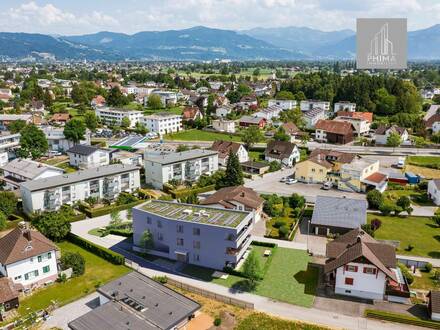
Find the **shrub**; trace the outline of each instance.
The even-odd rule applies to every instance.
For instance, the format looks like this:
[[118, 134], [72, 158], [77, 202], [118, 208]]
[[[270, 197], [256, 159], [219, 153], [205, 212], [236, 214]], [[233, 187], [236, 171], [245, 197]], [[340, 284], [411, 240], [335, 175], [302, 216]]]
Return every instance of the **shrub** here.
[[58, 242], [62, 240], [70, 233], [71, 225], [67, 217], [65, 212], [59, 211], [57, 212], [44, 212], [38, 215], [32, 219], [32, 225], [37, 229], [45, 236], [53, 241]]
[[284, 225], [280, 227], [279, 230], [280, 237], [287, 237], [287, 236], [289, 232], [289, 228], [286, 226]]
[[368, 202], [368, 205], [370, 209], [379, 209], [379, 208], [382, 204], [384, 200], [382, 193], [375, 189], [368, 192], [366, 197]]
[[384, 216], [387, 216], [391, 214], [391, 212], [393, 212], [395, 208], [395, 206], [387, 202], [383, 202], [379, 207], [379, 209]]
[[152, 280], [153, 278], [153, 280], [162, 284], [166, 284], [168, 281], [168, 280], [167, 276], [163, 275], [165, 276], [153, 276]]
[[278, 228], [279, 228], [286, 225], [286, 222], [283, 220], [278, 220], [273, 224], [273, 227]]
[[0, 230], [2, 230], [6, 229], [7, 225], [7, 221], [6, 217], [3, 212], [0, 211]]
[[382, 223], [380, 219], [375, 218], [375, 219], [372, 220], [370, 224], [371, 224], [371, 228], [375, 231], [379, 229], [381, 225], [381, 223]]
[[77, 252], [67, 252], [62, 255], [60, 260], [61, 266], [63, 270], [70, 268], [72, 268], [72, 275], [75, 277], [84, 274], [85, 270], [85, 260], [83, 256]]
[[222, 322], [220, 317], [216, 317], [214, 320], [214, 326], [218, 326], [216, 327], [220, 326]]
[[414, 279], [413, 275], [411, 273], [407, 267], [403, 264], [401, 263], [399, 263], [397, 264], [401, 271], [403, 275], [407, 281], [409, 285], [413, 283]]
[[431, 263], [427, 263], [425, 266], [426, 273], [427, 271], [428, 273], [432, 271], [433, 265]]
[[126, 192], [121, 192], [118, 196], [116, 200], [116, 205], [121, 205], [130, 204], [135, 202], [138, 201], [138, 198], [131, 194]]
[[440, 215], [434, 215], [436, 216], [432, 217], [432, 220], [436, 223], [439, 228], [440, 226]]
[[363, 230], [369, 235], [372, 237], [374, 237], [374, 230], [371, 224], [365, 224], [361, 226], [362, 230]]
[[272, 248], [277, 247], [277, 244], [268, 242], [252, 241], [251, 245], [257, 246], [268, 247]]

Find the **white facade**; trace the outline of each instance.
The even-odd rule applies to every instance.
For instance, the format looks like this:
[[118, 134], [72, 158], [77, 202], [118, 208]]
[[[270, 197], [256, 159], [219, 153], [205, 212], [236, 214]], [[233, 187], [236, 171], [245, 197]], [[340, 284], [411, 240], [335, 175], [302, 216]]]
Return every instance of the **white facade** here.
[[182, 128], [182, 116], [178, 115], [170, 114], [164, 114], [158, 113], [160, 114], [156, 114], [142, 117], [141, 122], [149, 131], [157, 133], [161, 135], [175, 132], [179, 132]]
[[433, 202], [436, 205], [440, 205], [440, 179], [436, 179], [438, 180], [431, 180], [428, 182], [428, 186], [427, 191], [429, 197]]
[[319, 108], [315, 108], [313, 109], [308, 111], [304, 113], [303, 118], [305, 123], [305, 127], [308, 129], [313, 129], [318, 121], [322, 119], [327, 119], [327, 116], [325, 111]]
[[266, 155], [265, 158], [266, 161], [270, 162], [274, 161], [279, 162], [283, 165], [289, 167], [293, 166], [294, 161], [296, 163], [298, 163], [300, 160], [300, 152], [297, 146], [295, 145], [293, 150], [291, 154], [287, 157], [280, 160], [279, 158], [273, 158], [269, 156]]
[[340, 116], [341, 117], [337, 117], [333, 120], [338, 121], [347, 122], [351, 123], [354, 128], [354, 132], [359, 136], [364, 135], [369, 133], [370, 129], [370, 123], [366, 120], [359, 118]]
[[334, 112], [336, 113], [340, 111], [356, 112], [356, 104], [354, 103], [349, 102], [345, 101], [339, 101], [341, 102], [336, 102], [334, 105]]
[[[248, 152], [244, 146], [242, 145], [241, 144], [236, 154], [238, 157], [239, 162], [242, 163], [249, 161], [249, 156]], [[226, 166], [229, 155], [229, 154], [225, 157], [223, 158], [219, 157], [219, 165], [224, 166]]]
[[[391, 130], [388, 128], [385, 132], [385, 134], [375, 134], [375, 143], [377, 144], [386, 145], [387, 143], [388, 138], [391, 133]], [[408, 141], [409, 137], [408, 131], [406, 129], [401, 136], [401, 143]]]
[[216, 116], [219, 117], [225, 117], [229, 114], [232, 113], [232, 107], [230, 106], [222, 106], [216, 109]]
[[143, 112], [141, 111], [123, 109], [119, 109], [103, 107], [99, 107], [95, 109], [96, 116], [104, 123], [113, 123], [117, 125], [121, 125], [123, 118], [128, 118], [130, 121], [130, 128], [134, 128], [136, 124], [140, 121], [143, 116]]
[[[386, 281], [386, 275], [374, 265], [351, 262], [344, 266], [337, 268], [336, 272], [335, 293], [338, 294], [358, 297], [368, 299], [384, 300]], [[364, 272], [364, 268], [368, 269], [367, 273]]]
[[285, 100], [271, 99], [268, 101], [268, 105], [269, 107], [273, 106], [277, 106], [283, 109], [284, 110], [290, 110], [294, 109], [297, 105], [297, 101], [295, 100]]
[[235, 122], [232, 120], [226, 120], [220, 119], [218, 120], [213, 120], [212, 123], [214, 129], [221, 132], [234, 133], [236, 132], [235, 127]]
[[300, 107], [301, 111], [305, 112], [313, 109], [314, 108], [320, 108], [324, 110], [325, 111], [329, 111], [330, 109], [330, 102], [326, 101], [316, 100], [304, 100], [300, 102]]
[[273, 119], [278, 118], [281, 112], [283, 111], [282, 108], [281, 108], [277, 106], [270, 106], [270, 107], [263, 109], [260, 111], [255, 113], [254, 116], [264, 118], [268, 121], [272, 121]]
[[69, 156], [69, 165], [82, 169], [86, 169], [109, 165], [110, 159], [109, 151], [101, 149], [98, 149], [91, 154], [87, 155], [71, 152], [66, 152]]
[[11, 264], [5, 265], [0, 264], [0, 273], [4, 276], [8, 277], [13, 280], [14, 283], [22, 284], [25, 288], [29, 288], [35, 285], [38, 286], [46, 283], [53, 282], [58, 278], [58, 273], [56, 251], [52, 250], [43, 254], [18, 261]]
[[[63, 128], [54, 127], [50, 126], [47, 126], [42, 128], [42, 129], [45, 134], [48, 141], [49, 146], [49, 150], [59, 152], [64, 152], [74, 146], [74, 142], [66, 139], [63, 132]], [[78, 142], [81, 144], [90, 145], [91, 134], [88, 129], [85, 135], [85, 139]]]
[[440, 121], [437, 121], [433, 123], [432, 126], [432, 132], [435, 134], [440, 132]]
[[151, 92], [151, 94], [154, 94], [160, 96], [161, 102], [164, 107], [174, 105], [177, 103], [178, 99], [177, 93], [172, 91], [164, 91], [156, 90]]

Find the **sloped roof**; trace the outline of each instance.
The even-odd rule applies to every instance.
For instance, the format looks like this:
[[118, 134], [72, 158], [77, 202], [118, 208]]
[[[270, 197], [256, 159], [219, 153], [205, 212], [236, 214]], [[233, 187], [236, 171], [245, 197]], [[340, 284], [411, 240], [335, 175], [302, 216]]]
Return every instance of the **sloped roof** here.
[[4, 277], [0, 278], [0, 304], [10, 301], [14, 299], [18, 298], [19, 294], [16, 287], [11, 279], [7, 277]]
[[2, 170], [19, 175], [30, 180], [31, 180], [43, 173], [45, 171], [49, 169], [60, 172], [60, 176], [64, 172], [62, 169], [32, 160], [16, 158], [10, 162], [5, 165], [1, 167]]
[[300, 132], [300, 129], [292, 122], [286, 122], [288, 123], [284, 123], [282, 126], [284, 129], [286, 133], [290, 135], [295, 134]]
[[385, 125], [380, 125], [376, 130], [376, 135], [383, 135], [387, 132], [385, 131], [392, 130], [390, 131], [400, 134], [398, 135], [402, 135], [406, 130], [407, 129], [394, 125], [388, 127]]
[[[253, 189], [242, 186], [236, 186], [232, 187], [226, 187], [219, 190], [215, 193], [211, 195], [204, 200], [199, 203], [203, 205], [221, 204], [228, 208], [235, 207], [228, 202], [232, 201], [236, 201], [240, 203], [253, 209], [260, 207], [263, 202], [263, 200]], [[227, 204], [222, 203], [226, 202]]]
[[433, 290], [429, 292], [430, 302], [431, 313], [440, 313], [440, 291], [437, 291]]
[[282, 141], [270, 141], [267, 145], [266, 149], [265, 150], [265, 156], [272, 158], [279, 159], [281, 160], [290, 157], [294, 150], [296, 145], [290, 142]]
[[81, 155], [88, 156], [99, 150], [100, 149], [92, 146], [77, 144], [75, 145], [66, 151], [68, 153], [80, 154]]
[[38, 231], [21, 229], [17, 227], [13, 230], [1, 238], [0, 239], [0, 264], [6, 265], [35, 256], [40, 255], [40, 254], [58, 249], [55, 244], [48, 239], [39, 232]]
[[362, 119], [367, 121], [371, 123], [373, 120], [373, 113], [371, 112], [358, 112], [342, 111], [338, 111], [337, 114], [337, 116], [344, 117], [349, 117], [357, 119]]
[[345, 135], [351, 133], [353, 130], [351, 123], [348, 122], [331, 120], [325, 120], [321, 119], [316, 123], [315, 128], [317, 129], [332, 133], [341, 135]]
[[336, 161], [340, 163], [351, 163], [356, 156], [355, 154], [342, 152], [334, 150], [322, 149], [317, 149], [313, 150], [310, 155], [310, 158], [320, 155], [328, 160], [332, 160]]
[[70, 118], [70, 114], [66, 113], [56, 113], [51, 117], [51, 121], [68, 121]]
[[194, 119], [200, 111], [198, 107], [186, 107], [183, 111], [182, 116], [184, 120], [187, 120]]
[[328, 169], [331, 168], [332, 168], [333, 165], [328, 161], [324, 158], [323, 158], [318, 155], [319, 156], [311, 157], [304, 161], [310, 161], [317, 164], [322, 166]]
[[219, 154], [219, 158], [223, 159], [227, 157], [231, 151], [235, 154], [237, 153], [241, 146], [241, 144], [236, 142], [225, 141], [219, 140], [221, 141], [214, 141], [211, 147], [211, 150], [217, 151]]

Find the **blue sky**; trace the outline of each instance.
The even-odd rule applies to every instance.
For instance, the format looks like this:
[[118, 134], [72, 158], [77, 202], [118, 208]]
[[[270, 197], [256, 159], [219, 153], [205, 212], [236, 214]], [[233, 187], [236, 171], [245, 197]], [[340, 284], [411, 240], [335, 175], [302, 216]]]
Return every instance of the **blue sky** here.
[[123, 0], [0, 0], [0, 31], [45, 33], [69, 35], [91, 33], [105, 30], [132, 34], [139, 31], [152, 30], [180, 29], [199, 25], [236, 30], [257, 27], [303, 26], [329, 31], [348, 28], [355, 29], [355, 17], [407, 17], [409, 30], [424, 28], [440, 23], [440, 0]]

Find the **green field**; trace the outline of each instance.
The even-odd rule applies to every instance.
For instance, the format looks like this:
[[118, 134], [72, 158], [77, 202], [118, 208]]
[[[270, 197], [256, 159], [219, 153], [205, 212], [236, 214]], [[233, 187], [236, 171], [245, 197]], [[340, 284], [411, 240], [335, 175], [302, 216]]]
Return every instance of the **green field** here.
[[436, 156], [408, 156], [406, 162], [411, 165], [413, 165], [425, 167], [434, 168], [440, 169], [440, 157]]
[[67, 162], [60, 163], [55, 166], [62, 169], [67, 173], [72, 173], [77, 171], [77, 169], [71, 166], [70, 167], [69, 161], [65, 161]]
[[[367, 214], [368, 222], [376, 218], [382, 221], [381, 227], [375, 232], [375, 239], [395, 240], [400, 241], [400, 245], [396, 252], [403, 255], [411, 255], [435, 258], [440, 258], [440, 229], [429, 217], [416, 217], [412, 216], [406, 217], [384, 216], [373, 214]], [[407, 248], [409, 244], [413, 245], [414, 249], [408, 250]]]
[[237, 325], [236, 330], [255, 330], [259, 329], [276, 330], [324, 330], [330, 328], [323, 327], [316, 325], [305, 323], [287, 320], [271, 316], [267, 314], [261, 313], [253, 313], [244, 319]]
[[181, 115], [183, 111], [183, 107], [181, 106], [177, 106], [173, 107], [160, 109], [148, 109], [144, 110], [144, 113], [145, 115], [149, 115], [157, 113], [167, 113], [172, 114]]
[[187, 130], [172, 134], [165, 135], [165, 140], [196, 141], [211, 141], [222, 140], [229, 141], [240, 142], [241, 140], [240, 136], [233, 135], [221, 133], [211, 132], [200, 130], [193, 129], [191, 130]]
[[98, 287], [131, 271], [130, 269], [124, 266], [112, 264], [105, 260], [69, 242], [64, 242], [57, 244], [62, 253], [67, 251], [74, 252], [78, 252], [86, 259], [85, 274], [72, 279], [64, 283], [55, 283], [47, 288], [43, 289], [20, 301], [20, 306], [18, 310], [20, 315], [24, 315], [30, 312], [46, 308], [50, 305], [52, 301], [56, 301], [59, 307], [69, 303], [95, 291]]
[[402, 196], [406, 196], [410, 198], [412, 203], [416, 205], [423, 206], [434, 206], [433, 202], [428, 198], [426, 191], [418, 191], [414, 189], [403, 189], [401, 190], [388, 190], [383, 193], [384, 198], [394, 204], [396, 203], [398, 199]]

